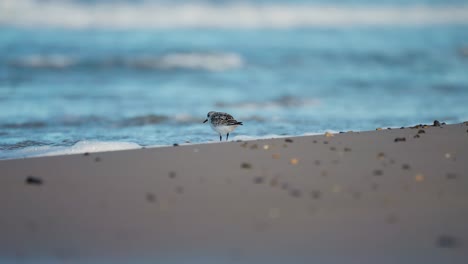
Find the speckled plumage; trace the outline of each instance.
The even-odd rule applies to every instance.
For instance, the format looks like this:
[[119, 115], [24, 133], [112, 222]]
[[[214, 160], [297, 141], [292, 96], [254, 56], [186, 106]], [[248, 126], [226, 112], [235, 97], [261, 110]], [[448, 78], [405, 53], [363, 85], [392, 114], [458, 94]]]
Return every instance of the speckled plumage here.
[[204, 123], [208, 121], [209, 121], [211, 128], [215, 131], [220, 135], [220, 142], [222, 139], [222, 135], [226, 133], [226, 142], [228, 139], [230, 131], [231, 132], [239, 125], [244, 125], [240, 122], [234, 119], [232, 115], [226, 113], [220, 112], [211, 111], [207, 114], [207, 118], [204, 122]]

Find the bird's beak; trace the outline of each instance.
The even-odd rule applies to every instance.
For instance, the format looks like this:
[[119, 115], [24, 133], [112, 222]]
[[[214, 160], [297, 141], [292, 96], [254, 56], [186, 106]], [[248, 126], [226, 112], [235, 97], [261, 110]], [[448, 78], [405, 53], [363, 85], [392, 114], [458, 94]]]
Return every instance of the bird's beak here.
[[202, 122], [205, 123], [209, 120], [207, 118], [205, 121]]

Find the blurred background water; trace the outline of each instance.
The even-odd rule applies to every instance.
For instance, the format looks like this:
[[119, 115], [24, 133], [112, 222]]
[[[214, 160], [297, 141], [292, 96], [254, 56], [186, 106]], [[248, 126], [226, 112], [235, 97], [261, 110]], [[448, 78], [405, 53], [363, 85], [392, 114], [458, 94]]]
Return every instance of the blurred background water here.
[[232, 134], [233, 139], [279, 135], [300, 135], [327, 131], [372, 130], [378, 127], [398, 127], [431, 122], [436, 119], [449, 123], [468, 121], [468, 2], [461, 0], [312, 1], [261, 0], [233, 1], [155, 1], [133, 0], [110, 1], [102, 0], [0, 0], [0, 159], [45, 154], [53, 150], [88, 149], [93, 147], [106, 149], [215, 141], [219, 138], [203, 121], [208, 111], [226, 111], [245, 124]]

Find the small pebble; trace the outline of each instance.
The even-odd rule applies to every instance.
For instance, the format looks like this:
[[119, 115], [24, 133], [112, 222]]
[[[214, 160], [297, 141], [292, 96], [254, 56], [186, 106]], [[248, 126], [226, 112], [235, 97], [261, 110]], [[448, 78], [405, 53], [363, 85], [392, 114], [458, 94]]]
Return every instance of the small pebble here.
[[172, 145], [175, 147], [179, 146], [179, 144], [175, 143]]
[[169, 178], [171, 178], [172, 179], [176, 177], [176, 173], [174, 171], [170, 171], [169, 174]]
[[362, 195], [361, 192], [358, 192], [356, 191], [352, 193], [352, 197], [357, 200], [359, 200], [360, 199]]
[[460, 241], [455, 237], [450, 235], [441, 235], [437, 237], [436, 242], [436, 246], [440, 248], [456, 248], [460, 245]]
[[156, 200], [156, 196], [152, 193], [147, 193], [146, 196], [146, 200], [151, 203], [155, 202]]
[[249, 163], [244, 162], [244, 163], [241, 164], [241, 168], [246, 169], [251, 169], [252, 167], [253, 166]]
[[82, 155], [87, 156], [91, 155], [87, 152], [86, 152]]
[[374, 170], [373, 173], [373, 175], [378, 176], [379, 176], [383, 175], [383, 171], [381, 170]]
[[320, 199], [321, 195], [321, 192], [318, 190], [312, 190], [310, 194], [312, 199]]
[[414, 138], [420, 138], [420, 136], [421, 135], [418, 134], [414, 135]]
[[457, 178], [457, 174], [453, 173], [447, 173], [446, 176], [447, 179], [456, 179]]
[[297, 160], [299, 159], [293, 158], [291, 159], [290, 160], [290, 164], [295, 165], [297, 165], [299, 161]]
[[175, 188], [175, 192], [179, 194], [183, 194], [184, 192], [184, 188], [182, 186], [178, 186]]
[[41, 185], [43, 184], [43, 180], [41, 178], [32, 176], [28, 176], [25, 181], [26, 184], [33, 185]]
[[439, 126], [441, 125], [439, 121], [438, 120], [434, 120], [433, 125], [434, 126], [438, 127]]
[[255, 177], [253, 181], [254, 181], [255, 184], [259, 184], [263, 183], [264, 180], [263, 177]]
[[289, 143], [293, 143], [293, 140], [289, 138], [287, 138], [286, 137], [285, 142]]
[[270, 180], [270, 186], [273, 187], [279, 186], [278, 185], [278, 177], [275, 177]]
[[418, 131], [418, 134], [422, 134], [425, 133], [425, 130], [421, 129]]
[[403, 164], [402, 167], [403, 170], [409, 170], [410, 169], [410, 165], [406, 164]]
[[394, 142], [402, 142], [406, 141], [406, 138], [405, 137], [399, 137], [401, 138], [396, 138], [395, 137]]
[[296, 189], [291, 189], [289, 192], [290, 196], [298, 198], [301, 197], [301, 193], [302, 194], [300, 190], [295, 188]]
[[344, 152], [351, 152], [351, 148], [347, 147], [345, 147], [344, 150]]
[[424, 175], [420, 174], [422, 173], [417, 173], [419, 174], [415, 175], [415, 180], [416, 182], [420, 182], [424, 181]]
[[[316, 142], [317, 144], [317, 140], [313, 140], [314, 145]], [[468, 130], [467, 131], [468, 133]]]
[[383, 152], [381, 152], [377, 154], [377, 158], [380, 160], [384, 159], [385, 155]]
[[341, 192], [342, 188], [342, 187], [338, 185], [334, 185], [332, 188], [332, 192], [334, 193], [338, 193]]

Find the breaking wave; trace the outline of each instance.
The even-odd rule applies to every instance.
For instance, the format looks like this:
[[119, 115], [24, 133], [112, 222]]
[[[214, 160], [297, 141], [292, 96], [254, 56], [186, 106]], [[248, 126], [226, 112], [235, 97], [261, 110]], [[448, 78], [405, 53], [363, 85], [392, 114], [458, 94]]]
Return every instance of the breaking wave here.
[[125, 57], [119, 58], [85, 58], [79, 59], [64, 55], [39, 55], [39, 54], [27, 56], [10, 61], [9, 64], [16, 67], [46, 69], [62, 69], [76, 67], [97, 68], [128, 68], [154, 70], [194, 70], [217, 71], [223, 71], [241, 68], [244, 64], [243, 58], [239, 55], [235, 53], [224, 52], [189, 52], [187, 53], [171, 53], [159, 56], [140, 56], [129, 58]]
[[81, 2], [52, 0], [48, 1], [28, 0], [3, 0], [0, 4], [0, 24], [27, 27], [98, 28], [128, 29], [137, 28], [282, 28], [324, 26], [383, 25], [448, 24], [468, 24], [468, 5], [450, 6], [430, 6], [426, 5], [410, 6], [356, 6], [297, 4], [282, 4], [278, 3], [266, 4], [238, 3], [230, 2], [223, 4], [216, 4], [204, 2], [198, 3], [178, 3], [139, 1], [135, 3], [117, 2], [112, 3], [106, 2], [91, 5]]
[[123, 150], [134, 149], [138, 149], [142, 147], [139, 144], [131, 142], [122, 142], [100, 141], [80, 141], [71, 146], [52, 146], [43, 144], [39, 144], [36, 142], [32, 145], [28, 145], [22, 148], [11, 150], [2, 154], [2, 151], [0, 151], [0, 158], [9, 158], [7, 159], [32, 157], [49, 156], [77, 154], [100, 152]]

